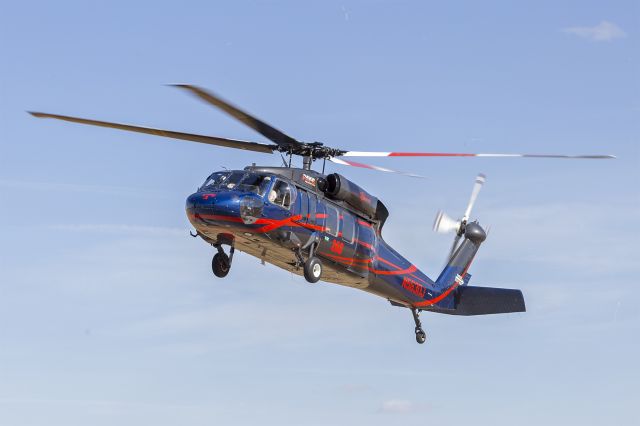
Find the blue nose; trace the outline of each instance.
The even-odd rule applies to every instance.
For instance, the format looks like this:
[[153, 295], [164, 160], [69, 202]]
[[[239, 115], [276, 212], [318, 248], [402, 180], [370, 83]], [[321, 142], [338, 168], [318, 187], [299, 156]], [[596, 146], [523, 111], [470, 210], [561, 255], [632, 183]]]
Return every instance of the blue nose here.
[[186, 209], [207, 208], [211, 208], [222, 201], [228, 201], [225, 199], [229, 197], [222, 197], [215, 193], [209, 193], [197, 192], [189, 196], [186, 201]]
[[200, 197], [198, 193], [194, 193], [187, 197], [186, 202], [186, 209], [188, 210], [192, 210], [196, 208]]
[[202, 206], [204, 201], [207, 202], [202, 197], [203, 194], [200, 192], [201, 193], [196, 192], [195, 194], [192, 194], [187, 197], [186, 208], [188, 210], [192, 210]]
[[186, 209], [194, 213], [210, 213], [214, 214], [239, 215], [239, 202], [240, 198], [237, 193], [229, 192], [210, 193], [204, 192], [197, 192], [189, 196], [186, 201]]

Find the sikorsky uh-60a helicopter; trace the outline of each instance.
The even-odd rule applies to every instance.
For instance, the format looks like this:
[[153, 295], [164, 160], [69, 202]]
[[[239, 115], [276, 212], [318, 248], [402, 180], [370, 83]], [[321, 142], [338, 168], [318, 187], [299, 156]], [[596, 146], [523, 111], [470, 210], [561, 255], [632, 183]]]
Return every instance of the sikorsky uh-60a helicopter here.
[[[379, 171], [414, 175], [344, 159], [352, 157], [494, 157], [567, 158], [592, 159], [615, 158], [609, 155], [480, 154], [419, 152], [358, 152], [329, 147], [317, 142], [301, 142], [223, 100], [212, 93], [191, 85], [176, 85], [225, 112], [270, 140], [272, 144], [252, 142], [142, 127], [39, 112], [30, 112], [36, 117], [62, 120], [263, 153], [281, 153], [284, 167], [247, 166], [242, 170], [218, 171], [210, 175], [201, 187], [186, 199], [186, 214], [197, 232], [191, 233], [217, 249], [212, 261], [213, 274], [222, 279], [230, 272], [235, 251], [239, 250], [273, 265], [304, 277], [310, 284], [321, 280], [362, 290], [387, 299], [393, 305], [410, 309], [415, 323], [415, 335], [417, 343], [424, 343], [426, 339], [419, 317], [421, 310], [453, 315], [483, 315], [526, 311], [521, 290], [473, 286], [468, 286], [471, 276], [467, 271], [487, 234], [477, 221], [470, 221], [472, 208], [485, 179], [482, 174], [477, 177], [468, 204], [462, 217], [456, 220], [441, 212], [436, 216], [434, 231], [456, 233], [447, 263], [436, 280], [430, 278], [386, 243], [382, 236], [382, 229], [389, 215], [387, 208], [379, 199], [338, 173], [324, 174], [326, 161], [348, 166], [362, 167]], [[302, 156], [303, 168], [291, 167], [293, 156]], [[312, 162], [322, 160], [322, 172], [312, 170]], [[224, 246], [229, 246], [229, 254], [225, 253]]]

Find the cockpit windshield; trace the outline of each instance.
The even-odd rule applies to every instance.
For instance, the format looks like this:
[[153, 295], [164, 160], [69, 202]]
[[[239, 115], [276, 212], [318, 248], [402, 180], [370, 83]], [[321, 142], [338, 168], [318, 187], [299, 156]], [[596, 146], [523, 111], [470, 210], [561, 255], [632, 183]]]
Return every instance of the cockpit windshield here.
[[210, 175], [200, 189], [234, 189], [244, 191], [253, 192], [263, 197], [273, 181], [271, 177], [267, 175], [250, 172], [238, 171], [226, 171], [224, 172], [217, 172]]
[[209, 176], [204, 183], [201, 188], [212, 187], [212, 188], [216, 188], [222, 184], [229, 176], [232, 172], [216, 172]]
[[238, 184], [245, 174], [245, 172], [237, 171], [230, 171], [228, 172], [217, 172], [212, 174], [205, 182], [201, 188], [214, 189], [232, 189]]

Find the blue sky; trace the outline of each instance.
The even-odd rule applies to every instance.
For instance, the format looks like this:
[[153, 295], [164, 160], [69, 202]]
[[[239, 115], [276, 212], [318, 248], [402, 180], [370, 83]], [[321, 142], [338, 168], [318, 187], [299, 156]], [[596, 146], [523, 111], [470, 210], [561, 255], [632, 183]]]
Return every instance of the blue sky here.
[[[4, 2], [0, 19], [0, 363], [0, 423], [13, 425], [262, 424], [392, 424], [409, 421], [433, 424], [638, 424], [639, 370], [638, 256], [640, 93], [637, 1], [446, 2], [377, 1], [303, 2]], [[335, 167], [385, 201], [392, 213], [383, 235], [402, 253], [432, 276], [438, 274], [452, 238], [429, 230], [437, 209], [462, 214], [475, 175], [482, 171], [489, 177], [473, 214], [492, 229], [472, 268], [472, 284], [521, 288], [526, 295], [527, 314], [465, 318], [423, 314], [428, 344], [415, 344], [411, 314], [363, 292], [326, 284], [313, 285], [242, 254], [226, 280], [215, 280], [210, 271], [211, 247], [189, 237], [183, 201], [213, 170], [256, 162], [276, 166], [278, 158], [32, 118], [24, 110], [37, 110], [260, 141], [262, 137], [166, 83], [193, 83], [213, 90], [297, 138], [354, 150], [417, 150], [485, 152], [605, 153], [619, 156], [615, 161], [559, 161], [503, 159], [373, 159], [371, 163], [429, 176], [426, 181]]]

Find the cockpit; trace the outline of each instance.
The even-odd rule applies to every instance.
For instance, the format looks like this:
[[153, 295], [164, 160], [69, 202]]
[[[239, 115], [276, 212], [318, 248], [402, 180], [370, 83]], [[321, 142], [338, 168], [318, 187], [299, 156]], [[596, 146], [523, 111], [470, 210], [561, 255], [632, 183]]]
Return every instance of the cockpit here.
[[284, 208], [288, 210], [295, 199], [295, 190], [290, 184], [283, 180], [268, 174], [243, 171], [224, 171], [222, 172], [216, 172], [210, 175], [199, 189], [201, 191], [205, 190], [210, 191], [229, 190], [254, 193], [261, 197], [266, 197], [270, 203]]
[[223, 172], [216, 172], [209, 176], [199, 190], [219, 190], [223, 189], [250, 192], [263, 196], [271, 185], [272, 177], [268, 175], [250, 172], [238, 171], [227, 171]]

